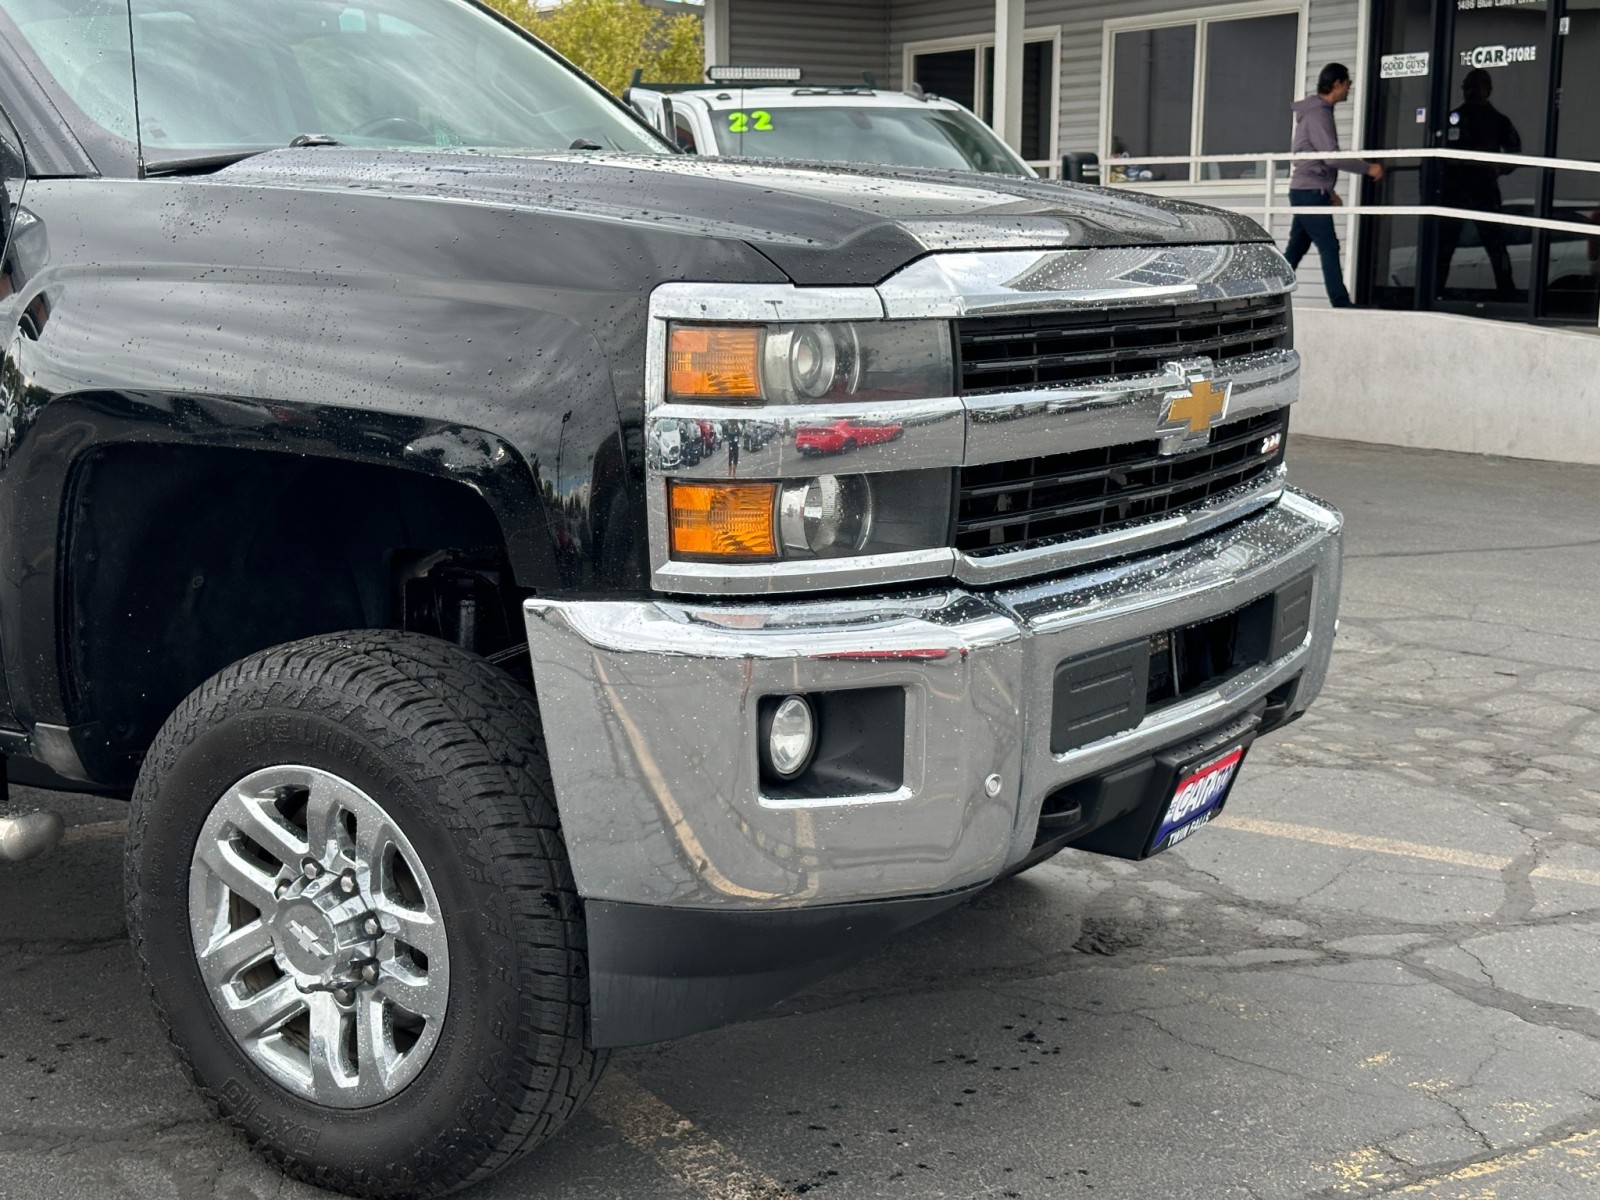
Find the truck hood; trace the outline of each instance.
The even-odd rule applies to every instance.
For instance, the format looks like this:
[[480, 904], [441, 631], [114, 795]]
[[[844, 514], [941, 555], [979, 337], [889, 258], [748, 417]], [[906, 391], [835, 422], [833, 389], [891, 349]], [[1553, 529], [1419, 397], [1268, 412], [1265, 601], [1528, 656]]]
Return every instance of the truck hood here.
[[358, 189], [434, 202], [445, 200], [681, 229], [694, 235], [742, 239], [802, 286], [874, 284], [927, 252], [958, 250], [1146, 246], [1266, 241], [1268, 237], [1256, 223], [1235, 214], [1149, 195], [995, 175], [679, 156], [577, 154], [505, 156], [443, 151], [366, 151], [337, 147], [312, 147], [260, 154], [202, 179], [235, 186], [348, 191]]

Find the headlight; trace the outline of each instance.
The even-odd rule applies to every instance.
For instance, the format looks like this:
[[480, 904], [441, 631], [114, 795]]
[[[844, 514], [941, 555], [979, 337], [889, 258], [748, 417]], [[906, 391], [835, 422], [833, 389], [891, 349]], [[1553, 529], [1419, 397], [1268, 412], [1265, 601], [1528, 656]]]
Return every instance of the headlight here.
[[[921, 578], [935, 571], [949, 551], [957, 468], [964, 442], [964, 410], [956, 388], [951, 325], [945, 320], [869, 320], [856, 305], [846, 318], [761, 322], [762, 306], [740, 309], [757, 320], [668, 317], [660, 334], [651, 333], [652, 399], [648, 412], [646, 460], [660, 477], [651, 484], [651, 550], [655, 571], [672, 571], [680, 564], [716, 564], [716, 572], [682, 571], [679, 576], [778, 591], [790, 578], [842, 579], [860, 558], [859, 570]], [[667, 434], [682, 425], [683, 445]]]
[[758, 325], [702, 325], [673, 322], [669, 328], [666, 398], [674, 402], [701, 402], [794, 404], [824, 401], [920, 399], [953, 395], [954, 375], [948, 323], [938, 321], [879, 321]]
[[802, 556], [833, 557], [858, 553], [871, 535], [874, 511], [872, 492], [868, 475], [842, 476], [826, 475], [783, 485], [779, 504], [779, 515], [782, 539], [785, 550]]
[[667, 534], [673, 558], [683, 561], [787, 561], [843, 558], [863, 554], [886, 554], [927, 549], [947, 544], [953, 477], [951, 470], [938, 469], [853, 475], [826, 475], [798, 480], [750, 483], [668, 480]]
[[782, 328], [767, 335], [763, 380], [770, 381], [774, 391], [782, 390], [797, 400], [822, 400], [841, 386], [851, 390], [860, 361], [859, 347], [850, 325], [803, 325]]

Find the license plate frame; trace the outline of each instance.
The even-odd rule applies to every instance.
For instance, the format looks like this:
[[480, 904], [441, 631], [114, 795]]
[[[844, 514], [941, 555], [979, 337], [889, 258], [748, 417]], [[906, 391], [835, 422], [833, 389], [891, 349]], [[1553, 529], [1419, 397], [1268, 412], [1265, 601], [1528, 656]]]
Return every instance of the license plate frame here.
[[1250, 744], [1249, 740], [1227, 744], [1226, 748], [1189, 761], [1176, 772], [1176, 781], [1163, 809], [1146, 852], [1150, 856], [1171, 848], [1184, 841], [1213, 820], [1222, 812], [1236, 783]]

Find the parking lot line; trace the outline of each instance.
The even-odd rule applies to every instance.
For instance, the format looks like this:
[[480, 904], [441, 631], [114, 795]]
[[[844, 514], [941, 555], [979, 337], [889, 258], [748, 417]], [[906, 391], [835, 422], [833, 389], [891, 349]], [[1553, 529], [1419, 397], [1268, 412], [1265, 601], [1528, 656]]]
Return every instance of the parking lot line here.
[[649, 1157], [670, 1177], [708, 1200], [798, 1200], [795, 1194], [778, 1181], [743, 1162], [737, 1155], [626, 1075], [614, 1070], [604, 1079], [591, 1098], [588, 1111], [617, 1132], [629, 1144]]
[[[1214, 827], [1364, 853], [1375, 853], [1478, 869], [1494, 873], [1502, 872], [1514, 862], [1513, 858], [1453, 848], [1350, 833], [1320, 827], [1273, 821], [1225, 813], [1213, 823]], [[1533, 879], [1567, 882], [1600, 887], [1600, 871], [1541, 864], [1530, 873]]]
[[83, 842], [125, 837], [127, 829], [127, 821], [123, 819], [98, 822], [68, 827], [62, 838], [62, 845], [70, 845]]
[[1499, 872], [1512, 864], [1512, 858], [1367, 835], [1351, 834], [1325, 828], [1272, 821], [1225, 813], [1214, 822], [1215, 826], [1244, 832], [1367, 853], [1377, 853]]
[[[1428, 1193], [1449, 1185], [1490, 1179], [1509, 1170], [1530, 1165], [1551, 1155], [1561, 1155], [1580, 1161], [1579, 1174], [1583, 1179], [1592, 1179], [1597, 1151], [1596, 1142], [1600, 1142], [1600, 1129], [1574, 1133], [1543, 1143], [1470, 1164], [1455, 1171], [1416, 1182], [1394, 1191], [1394, 1195], [1415, 1195]], [[1490, 1190], [1476, 1194], [1493, 1196], [1499, 1193], [1491, 1186]]]
[[1532, 878], [1576, 883], [1600, 887], [1600, 871], [1596, 871], [1550, 866], [1540, 866], [1531, 873]]

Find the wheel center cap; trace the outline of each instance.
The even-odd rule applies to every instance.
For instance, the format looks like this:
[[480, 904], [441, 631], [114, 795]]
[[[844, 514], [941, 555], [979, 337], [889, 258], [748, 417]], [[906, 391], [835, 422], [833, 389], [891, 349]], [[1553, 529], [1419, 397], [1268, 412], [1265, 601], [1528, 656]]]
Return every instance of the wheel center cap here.
[[328, 961], [338, 947], [336, 934], [329, 920], [313, 903], [289, 905], [274, 923], [278, 935], [276, 939], [279, 951], [297, 971], [310, 975], [322, 975], [329, 965]]

